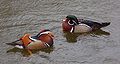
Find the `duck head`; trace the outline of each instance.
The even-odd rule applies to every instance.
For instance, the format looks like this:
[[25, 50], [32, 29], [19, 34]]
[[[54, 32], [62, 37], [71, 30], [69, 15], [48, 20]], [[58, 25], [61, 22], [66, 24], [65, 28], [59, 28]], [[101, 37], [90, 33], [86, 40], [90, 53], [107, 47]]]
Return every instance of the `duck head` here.
[[79, 24], [77, 17], [73, 15], [69, 15], [64, 19], [63, 20], [62, 26], [63, 30], [63, 31], [67, 31], [72, 32], [74, 31], [74, 26]]
[[50, 30], [46, 29], [44, 30], [41, 31], [41, 32], [36, 35], [37, 39], [47, 43], [48, 45], [52, 46], [53, 44], [53, 40], [54, 36], [52, 32]]

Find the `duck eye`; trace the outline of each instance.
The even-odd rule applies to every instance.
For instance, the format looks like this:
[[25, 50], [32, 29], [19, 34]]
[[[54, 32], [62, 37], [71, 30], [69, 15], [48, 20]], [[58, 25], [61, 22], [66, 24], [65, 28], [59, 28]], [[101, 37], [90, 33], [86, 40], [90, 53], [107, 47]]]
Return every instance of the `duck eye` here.
[[68, 23], [70, 25], [74, 25], [74, 22], [71, 20], [69, 20]]

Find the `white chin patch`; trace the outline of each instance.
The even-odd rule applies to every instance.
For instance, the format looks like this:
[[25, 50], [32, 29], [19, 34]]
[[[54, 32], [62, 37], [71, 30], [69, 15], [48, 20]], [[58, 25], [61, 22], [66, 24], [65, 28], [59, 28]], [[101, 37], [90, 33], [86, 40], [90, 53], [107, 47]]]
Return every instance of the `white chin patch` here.
[[73, 26], [70, 31], [72, 34], [73, 30]]
[[23, 46], [17, 45], [14, 47], [21, 49], [23, 49]]
[[63, 21], [66, 21], [64, 18]]

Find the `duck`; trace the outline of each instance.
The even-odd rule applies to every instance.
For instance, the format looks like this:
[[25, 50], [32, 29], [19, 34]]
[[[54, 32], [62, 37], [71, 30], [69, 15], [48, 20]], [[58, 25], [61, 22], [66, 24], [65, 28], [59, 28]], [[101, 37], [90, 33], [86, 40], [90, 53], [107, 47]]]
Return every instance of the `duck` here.
[[89, 32], [93, 31], [98, 30], [111, 24], [109, 23], [111, 22], [100, 22], [102, 23], [98, 22], [97, 22], [89, 20], [83, 19], [79, 19], [74, 15], [70, 15], [66, 16], [66, 18], [62, 20], [62, 27], [63, 31], [67, 32], [65, 31], [69, 32], [74, 33], [82, 33]]
[[[52, 32], [48, 29], [43, 29], [45, 30], [41, 30], [37, 35], [33, 36], [32, 35], [27, 33], [27, 34], [24, 35], [19, 39], [15, 41], [10, 43], [6, 43], [6, 44], [14, 46], [21, 49], [29, 49], [27, 50], [41, 49], [51, 47], [52, 47], [54, 42], [53, 43], [54, 36]], [[22, 42], [17, 42], [17, 41], [21, 41]]]

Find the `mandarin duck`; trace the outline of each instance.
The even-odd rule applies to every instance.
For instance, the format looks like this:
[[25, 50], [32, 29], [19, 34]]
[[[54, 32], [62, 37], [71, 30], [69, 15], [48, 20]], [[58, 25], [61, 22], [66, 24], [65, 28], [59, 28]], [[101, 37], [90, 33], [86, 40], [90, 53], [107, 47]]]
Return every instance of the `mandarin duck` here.
[[[41, 32], [34, 36], [29, 35], [31, 34], [26, 34], [18, 40], [15, 41], [11, 43], [7, 43], [5, 44], [16, 46], [14, 47], [21, 48], [31, 50], [36, 49], [40, 49], [49, 47], [53, 46], [53, 37], [54, 37], [52, 33], [53, 32], [49, 32], [51, 31], [47, 29], [46, 30], [42, 30]], [[20, 42], [16, 43], [18, 42], [16, 41], [22, 41]]]
[[81, 19], [77, 19], [77, 17], [73, 15], [68, 15], [65, 20], [64, 18], [63, 21], [62, 25], [63, 31], [65, 31], [73, 33], [81, 33], [88, 32], [100, 29], [100, 28], [105, 27], [111, 24], [109, 23], [111, 22], [104, 22], [100, 23], [89, 20]]

